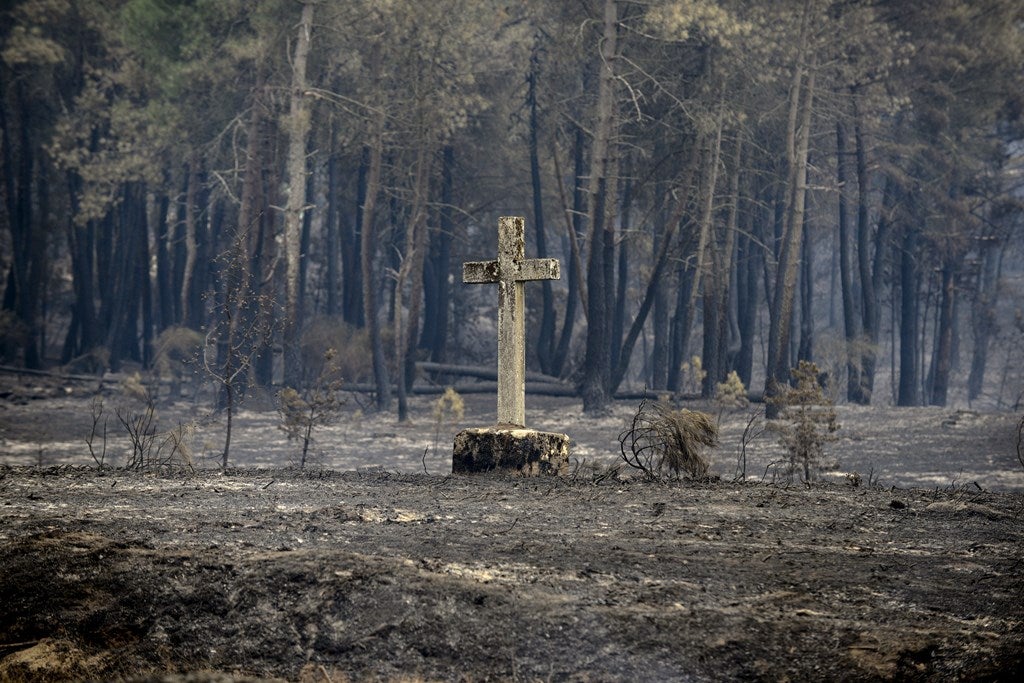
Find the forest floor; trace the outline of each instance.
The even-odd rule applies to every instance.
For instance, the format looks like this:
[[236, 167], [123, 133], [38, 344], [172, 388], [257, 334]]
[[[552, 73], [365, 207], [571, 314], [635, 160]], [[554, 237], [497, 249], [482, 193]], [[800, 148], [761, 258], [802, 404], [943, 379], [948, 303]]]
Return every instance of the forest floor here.
[[[458, 425], [432, 418], [432, 398], [415, 398], [411, 424], [357, 411], [354, 398], [342, 423], [322, 430], [306, 470], [294, 468], [297, 446], [279, 431], [277, 414], [250, 404], [236, 425], [229, 472], [215, 471], [222, 424], [197, 414], [193, 467], [134, 472], [122, 469], [125, 441], [112, 419], [108, 424], [108, 469], [95, 467], [83, 440], [91, 430], [92, 389], [26, 381], [0, 389], [0, 680], [514, 680], [1019, 680], [1024, 670], [1024, 472], [1013, 451], [1014, 415], [931, 409], [900, 410], [840, 407], [841, 429], [820, 483], [785, 482], [774, 437], [765, 433], [747, 444], [747, 480], [736, 480], [745, 411], [722, 415], [722, 445], [712, 453], [717, 481], [653, 483], [615, 473], [617, 438], [636, 405], [618, 404], [607, 418], [584, 418], [574, 400], [527, 397], [528, 419], [535, 427], [568, 432], [574, 441], [571, 477], [450, 476], [450, 436], [462, 424], [487, 424], [494, 397], [467, 397], [467, 414]], [[189, 418], [191, 406], [179, 404], [159, 409], [163, 429]], [[108, 390], [103, 399], [114, 407], [122, 398]]]

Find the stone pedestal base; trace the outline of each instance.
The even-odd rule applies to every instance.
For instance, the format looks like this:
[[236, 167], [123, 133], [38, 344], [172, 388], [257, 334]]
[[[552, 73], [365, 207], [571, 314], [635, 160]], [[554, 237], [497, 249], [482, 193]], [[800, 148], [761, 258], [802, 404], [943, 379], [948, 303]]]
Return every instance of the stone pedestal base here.
[[568, 471], [569, 438], [566, 434], [544, 432], [523, 428], [498, 426], [487, 428], [474, 428], [463, 430], [457, 434], [454, 441], [453, 472], [457, 474], [495, 471], [518, 472], [524, 476], [551, 475], [565, 475]]

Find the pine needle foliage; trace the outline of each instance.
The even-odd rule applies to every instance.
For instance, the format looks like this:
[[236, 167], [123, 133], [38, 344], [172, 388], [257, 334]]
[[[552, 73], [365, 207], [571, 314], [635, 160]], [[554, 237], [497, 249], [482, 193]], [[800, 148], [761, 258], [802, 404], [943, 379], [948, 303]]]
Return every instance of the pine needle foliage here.
[[725, 381], [717, 384], [715, 396], [715, 403], [724, 409], [727, 408], [745, 408], [749, 405], [749, 401], [746, 388], [735, 370], [733, 370], [727, 376]]
[[674, 477], [705, 478], [708, 473], [710, 462], [704, 454], [706, 448], [718, 446], [718, 428], [711, 416], [703, 412], [674, 409], [670, 404], [659, 401], [650, 401], [645, 398], [640, 404], [628, 428], [619, 434], [620, 450], [623, 459], [629, 466], [639, 470], [649, 479], [661, 479], [667, 476]]
[[840, 428], [833, 402], [826, 395], [819, 379], [820, 371], [817, 365], [808, 361], [800, 361], [798, 367], [790, 371], [795, 384], [787, 387], [778, 395], [768, 401], [780, 407], [780, 419], [773, 422], [769, 428], [778, 434], [780, 441], [789, 453], [788, 476], [801, 471], [804, 481], [809, 481], [816, 477], [823, 464], [825, 444], [836, 440], [835, 432]]

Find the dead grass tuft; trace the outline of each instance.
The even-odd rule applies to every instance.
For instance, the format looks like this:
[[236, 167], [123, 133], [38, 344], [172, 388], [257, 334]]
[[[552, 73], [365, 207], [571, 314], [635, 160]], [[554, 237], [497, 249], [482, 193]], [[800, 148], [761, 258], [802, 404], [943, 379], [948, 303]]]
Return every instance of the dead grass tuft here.
[[621, 456], [628, 465], [643, 472], [645, 476], [654, 479], [663, 478], [666, 474], [677, 477], [683, 475], [693, 478], [705, 478], [711, 465], [703, 450], [718, 445], [718, 428], [711, 416], [702, 412], [686, 410], [676, 410], [669, 404], [662, 402], [653, 402], [643, 399], [629, 427], [619, 435]]

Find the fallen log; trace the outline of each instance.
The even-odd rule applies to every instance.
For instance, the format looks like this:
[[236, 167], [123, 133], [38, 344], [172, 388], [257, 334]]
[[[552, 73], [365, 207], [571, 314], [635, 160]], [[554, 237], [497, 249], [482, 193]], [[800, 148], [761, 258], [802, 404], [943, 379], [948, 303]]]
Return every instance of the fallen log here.
[[[565, 384], [553, 384], [549, 382], [544, 383], [527, 381], [526, 392], [535, 395], [572, 397], [578, 395], [575, 388]], [[460, 394], [497, 394], [497, 383], [485, 381], [477, 383], [453, 386], [454, 390]], [[436, 395], [443, 394], [449, 385], [433, 385], [415, 384], [410, 392], [417, 395]], [[375, 393], [377, 389], [375, 384], [343, 384], [342, 391], [357, 393]]]
[[[488, 367], [446, 364], [425, 361], [416, 363], [416, 368], [424, 372], [470, 377], [487, 380], [497, 381], [497, 367]], [[527, 371], [525, 376], [528, 381], [569, 386], [559, 378], [541, 373]]]
[[49, 377], [65, 381], [82, 381], [87, 382], [108, 381], [116, 381], [121, 378], [112, 379], [108, 379], [109, 372], [103, 375], [95, 374], [86, 375], [66, 373], [61, 372], [17, 367], [4, 365], [0, 365], [0, 372], [14, 374], [45, 377]]

